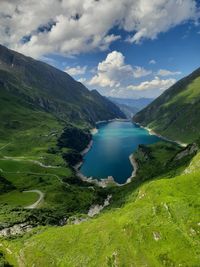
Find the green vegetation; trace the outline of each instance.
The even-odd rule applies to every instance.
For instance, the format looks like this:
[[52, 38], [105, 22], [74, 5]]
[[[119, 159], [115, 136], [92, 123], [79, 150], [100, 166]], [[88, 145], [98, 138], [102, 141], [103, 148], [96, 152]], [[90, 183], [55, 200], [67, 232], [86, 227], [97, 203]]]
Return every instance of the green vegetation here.
[[[22, 262], [26, 266], [74, 266], [167, 266], [197, 266], [200, 259], [198, 252], [200, 225], [199, 227], [200, 218], [198, 213], [200, 196], [198, 190], [200, 184], [199, 173], [195, 167], [200, 164], [200, 153], [196, 154], [196, 150], [191, 154], [191, 147], [184, 148], [165, 142], [161, 142], [148, 146], [140, 146], [135, 155], [139, 168], [138, 173], [133, 182], [123, 187], [114, 187], [99, 191], [99, 203], [103, 200], [109, 192], [113, 195], [110, 207], [95, 218], [76, 225], [68, 225], [61, 227], [39, 227], [28, 233], [10, 240], [2, 239], [0, 249], [9, 263], [19, 267]], [[22, 222], [31, 217], [35, 226], [53, 222], [56, 218], [48, 216], [48, 210], [44, 209], [47, 213], [40, 214], [40, 208], [31, 213], [29, 210], [21, 212], [15, 209], [15, 215], [20, 214]], [[79, 180], [73, 179], [66, 179], [70, 182], [79, 183], [84, 190], [88, 187]], [[39, 217], [40, 223], [34, 221], [34, 217]], [[51, 205], [57, 203], [54, 198]], [[6, 216], [12, 216], [7, 211]], [[161, 172], [159, 176], [158, 166]], [[81, 200], [85, 203], [85, 198]], [[81, 205], [80, 201], [77, 206]]]
[[[199, 171], [195, 173], [191, 172], [186, 174], [189, 166], [179, 175], [171, 179], [162, 177], [142, 185], [137, 190], [133, 190], [126, 202], [120, 209], [110, 209], [104, 212], [95, 218], [77, 225], [67, 225], [63, 227], [58, 227], [38, 228], [33, 234], [29, 233], [12, 241], [2, 241], [2, 248], [8, 261], [16, 266], [23, 262], [25, 266], [68, 266], [164, 266], [198, 266], [200, 259], [199, 248], [200, 216], [198, 212], [200, 200], [199, 189], [200, 184]], [[191, 165], [199, 163], [199, 154], [189, 163]]]
[[5, 259], [3, 253], [0, 252], [0, 267], [11, 267], [10, 263], [9, 265], [8, 263]]
[[8, 205], [15, 206], [20, 206], [24, 207], [29, 205], [37, 201], [38, 197], [38, 194], [34, 193], [25, 193], [17, 191], [13, 191], [2, 195], [0, 195], [0, 203], [4, 203]]
[[195, 71], [187, 77], [181, 80], [167, 90], [159, 97], [143, 110], [136, 114], [133, 119], [137, 122], [141, 123], [143, 126], [147, 126], [162, 135], [174, 140], [178, 140], [182, 142], [189, 143], [199, 138], [200, 122], [199, 117], [200, 119], [200, 68]]

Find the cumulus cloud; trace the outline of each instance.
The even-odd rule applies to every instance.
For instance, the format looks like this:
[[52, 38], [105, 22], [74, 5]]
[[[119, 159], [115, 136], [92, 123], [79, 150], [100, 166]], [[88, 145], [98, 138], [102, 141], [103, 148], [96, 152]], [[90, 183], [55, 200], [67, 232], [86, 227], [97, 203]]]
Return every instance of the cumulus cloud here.
[[152, 72], [141, 67], [136, 66], [134, 67], [128, 64], [125, 64], [125, 58], [122, 53], [121, 53], [117, 51], [113, 51], [107, 55], [106, 59], [99, 63], [97, 68], [97, 72], [95, 76], [94, 75], [90, 81], [89, 80], [89, 85], [97, 85], [103, 87], [120, 87], [122, 81], [135, 78], [138, 78], [149, 75]]
[[85, 74], [87, 67], [88, 66], [82, 66], [84, 67], [78, 66], [74, 67], [66, 67], [64, 71], [70, 75], [73, 76], [81, 75]]
[[149, 61], [149, 64], [152, 65], [156, 64], [156, 61], [153, 59]]
[[152, 71], [151, 70], [147, 70], [142, 67], [136, 66], [135, 68], [134, 66], [133, 72], [133, 76], [136, 78], [138, 78], [146, 76], [152, 73]]
[[137, 32], [126, 40], [131, 43], [139, 43], [143, 38], [155, 39], [160, 32], [165, 32], [171, 28], [182, 23], [183, 23], [189, 19], [197, 20], [197, 6], [196, 1], [188, 0], [157, 0], [149, 1], [142, 0], [136, 1], [134, 5], [130, 7], [129, 14], [128, 18], [125, 21], [125, 29], [130, 30], [128, 31], [134, 30]]
[[42, 0], [38, 1], [34, 0], [25, 1], [21, 0], [10, 1], [6, 0], [1, 0], [0, 25], [0, 42], [27, 55], [37, 57], [51, 53], [58, 53], [68, 55], [73, 55], [98, 49], [103, 50], [108, 49], [111, 43], [120, 39], [121, 37], [111, 32], [114, 27], [125, 30], [130, 35], [128, 39], [131, 43], [139, 43], [143, 39], [147, 38], [154, 39], [160, 32], [164, 32], [171, 28], [188, 20], [197, 20], [197, 6], [195, 0], [155, 0], [151, 1], [141, 0], [123, 0], [119, 1], [113, 0], [102, 0], [98, 1], [90, 0]]
[[130, 85], [126, 88], [132, 90], [137, 90], [141, 91], [146, 90], [152, 90], [158, 89], [162, 91], [167, 89], [171, 86], [176, 82], [176, 79], [171, 78], [169, 79], [160, 79], [159, 77], [155, 77], [154, 79], [149, 81], [145, 81], [141, 83], [138, 85]]
[[172, 75], [170, 76], [175, 75], [179, 75], [182, 73], [179, 71], [172, 71], [164, 69], [160, 69], [157, 73], [157, 75], [162, 76], [169, 76]]

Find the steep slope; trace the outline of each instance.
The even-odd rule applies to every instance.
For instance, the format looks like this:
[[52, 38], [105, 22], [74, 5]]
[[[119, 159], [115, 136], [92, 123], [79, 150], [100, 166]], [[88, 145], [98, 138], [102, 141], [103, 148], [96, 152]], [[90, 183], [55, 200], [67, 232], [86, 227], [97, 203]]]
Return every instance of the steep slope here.
[[59, 70], [51, 66], [20, 54], [10, 50], [0, 45], [0, 93], [5, 90], [12, 96], [17, 96], [23, 99], [35, 108], [40, 108], [55, 115], [60, 118], [66, 120], [80, 123], [84, 121], [92, 124], [96, 121], [101, 120], [112, 119], [118, 117], [124, 118], [124, 114], [113, 104], [96, 92], [91, 92], [84, 86], [80, 83], [76, 81], [66, 73]]
[[21, 238], [9, 241], [2, 241], [1, 249], [7, 261], [15, 266], [67, 266], [71, 267], [80, 266], [132, 266], [136, 267], [143, 266], [151, 267], [176, 266], [199, 266], [200, 259], [199, 248], [200, 215], [197, 211], [199, 207], [199, 203], [200, 197], [198, 188], [200, 187], [199, 170], [192, 172], [192, 166], [199, 164], [199, 153], [192, 161], [182, 174], [171, 179], [165, 177], [152, 181], [141, 186], [129, 196], [124, 206], [120, 209], [113, 209], [103, 213], [96, 218], [76, 225], [67, 225], [63, 227], [40, 228], [33, 236], [29, 234]]
[[177, 140], [188, 143], [193, 141], [199, 137], [200, 125], [200, 68], [188, 76], [179, 81], [166, 91], [159, 97], [143, 110], [136, 114], [133, 118], [134, 121], [139, 123], [144, 126], [146, 126], [154, 130], [160, 134], [172, 139]]

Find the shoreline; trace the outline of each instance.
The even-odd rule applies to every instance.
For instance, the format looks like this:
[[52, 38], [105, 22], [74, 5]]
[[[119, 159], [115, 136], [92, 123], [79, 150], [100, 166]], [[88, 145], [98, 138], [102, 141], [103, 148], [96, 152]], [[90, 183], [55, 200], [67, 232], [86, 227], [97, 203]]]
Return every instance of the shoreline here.
[[[132, 165], [133, 169], [133, 170], [130, 177], [128, 178], [127, 179], [125, 183], [121, 184], [117, 183], [112, 176], [108, 176], [107, 178], [97, 179], [92, 178], [94, 177], [87, 177], [83, 175], [80, 171], [80, 167], [82, 166], [83, 162], [83, 161], [80, 162], [74, 166], [73, 167], [76, 172], [76, 174], [81, 180], [104, 188], [110, 185], [121, 186], [123, 186], [131, 182], [132, 182], [133, 178], [136, 176], [138, 168], [138, 164], [133, 154], [133, 153], [129, 155], [130, 164]], [[182, 143], [182, 142], [169, 139], [159, 134], [158, 134], [153, 130], [147, 127], [145, 127], [135, 122], [128, 119], [113, 119], [111, 120], [98, 121], [97, 120], [96, 125], [103, 123], [106, 123], [114, 121], [129, 121], [148, 131], [150, 135], [154, 135], [158, 137], [163, 140], [176, 144], [182, 147], [185, 147], [189, 144]], [[91, 149], [93, 144], [93, 140], [91, 140], [87, 147], [80, 153], [83, 157]], [[98, 133], [98, 128], [94, 127], [96, 128], [91, 129], [90, 131], [92, 135], [92, 136]]]
[[[97, 185], [103, 188], [104, 188], [110, 185], [119, 186], [123, 186], [131, 182], [132, 180], [136, 175], [138, 169], [138, 165], [135, 159], [133, 154], [130, 154], [129, 156], [130, 164], [132, 165], [133, 169], [133, 170], [130, 177], [128, 178], [127, 179], [125, 183], [121, 184], [117, 183], [112, 176], [108, 176], [107, 178], [98, 179], [94, 179], [91, 175], [91, 177], [87, 177], [80, 172], [80, 169], [84, 161], [83, 160], [75, 165], [73, 168], [75, 170], [76, 174], [82, 181]], [[111, 119], [113, 120], [108, 120], [100, 121], [96, 122], [96, 125], [100, 124], [105, 122], [106, 123], [114, 121], [128, 121], [132, 122], [131, 120], [127, 119]], [[90, 149], [91, 149], [93, 144], [93, 140], [91, 140], [87, 147], [80, 153], [83, 157], [86, 153], [88, 153]], [[98, 133], [98, 128], [95, 127], [90, 130], [92, 136]]]
[[134, 123], [140, 127], [148, 131], [150, 135], [154, 135], [164, 140], [169, 142], [174, 143], [182, 147], [187, 147], [188, 144], [180, 142], [180, 141], [170, 139], [157, 133], [152, 129], [148, 127], [143, 126], [139, 123], [133, 121], [133, 123]]

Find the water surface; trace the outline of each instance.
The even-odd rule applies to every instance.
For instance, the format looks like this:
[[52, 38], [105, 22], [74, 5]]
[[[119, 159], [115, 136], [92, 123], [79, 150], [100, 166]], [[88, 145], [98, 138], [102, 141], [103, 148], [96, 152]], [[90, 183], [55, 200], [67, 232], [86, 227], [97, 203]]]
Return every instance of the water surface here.
[[131, 176], [133, 169], [129, 159], [129, 155], [133, 153], [137, 148], [139, 144], [153, 144], [161, 139], [154, 135], [150, 135], [148, 131], [136, 125], [131, 122], [125, 121], [113, 121], [111, 122], [98, 124], [98, 133], [93, 136], [93, 145], [89, 152], [84, 156], [84, 162], [81, 167], [80, 172], [84, 175], [88, 177], [92, 177], [98, 179], [103, 179], [109, 176], [113, 176], [114, 180], [119, 183], [125, 183], [127, 179]]

